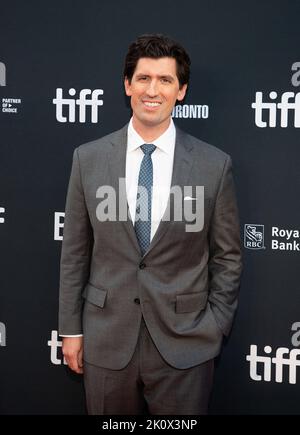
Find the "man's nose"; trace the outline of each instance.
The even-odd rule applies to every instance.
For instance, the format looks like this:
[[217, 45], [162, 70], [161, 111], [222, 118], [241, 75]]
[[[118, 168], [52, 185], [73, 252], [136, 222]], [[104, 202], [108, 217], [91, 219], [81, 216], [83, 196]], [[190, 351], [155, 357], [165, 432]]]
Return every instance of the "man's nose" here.
[[158, 84], [156, 80], [151, 80], [147, 89], [147, 94], [152, 97], [156, 96], [158, 93]]

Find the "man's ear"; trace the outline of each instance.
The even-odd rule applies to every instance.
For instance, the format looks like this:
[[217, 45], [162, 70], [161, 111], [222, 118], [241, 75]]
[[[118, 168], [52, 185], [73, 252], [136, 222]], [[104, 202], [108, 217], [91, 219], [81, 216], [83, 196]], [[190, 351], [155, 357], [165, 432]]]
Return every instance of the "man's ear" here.
[[125, 91], [127, 96], [131, 96], [132, 94], [131, 89], [131, 85], [127, 77], [125, 77], [124, 82]]
[[187, 84], [184, 84], [180, 90], [179, 88], [177, 99], [178, 101], [182, 101], [184, 98], [186, 94], [187, 88]]

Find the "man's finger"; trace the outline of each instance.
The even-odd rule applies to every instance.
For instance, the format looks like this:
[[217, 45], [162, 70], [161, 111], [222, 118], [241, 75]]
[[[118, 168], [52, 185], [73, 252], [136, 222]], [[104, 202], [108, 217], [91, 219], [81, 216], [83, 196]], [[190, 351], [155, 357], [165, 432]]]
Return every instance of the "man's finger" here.
[[82, 370], [83, 366], [83, 350], [81, 349], [78, 354], [78, 364], [79, 368], [81, 368]]
[[79, 366], [78, 362], [76, 357], [74, 357], [66, 360], [68, 365], [71, 370], [79, 374], [83, 373], [82, 367]]

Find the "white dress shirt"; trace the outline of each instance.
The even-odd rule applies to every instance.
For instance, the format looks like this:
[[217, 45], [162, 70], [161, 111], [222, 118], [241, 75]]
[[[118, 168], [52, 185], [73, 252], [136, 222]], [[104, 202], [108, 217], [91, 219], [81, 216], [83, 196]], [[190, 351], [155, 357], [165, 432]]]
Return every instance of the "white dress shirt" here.
[[[169, 197], [172, 176], [176, 134], [176, 130], [172, 118], [170, 124], [166, 131], [157, 139], [151, 142], [157, 147], [152, 154], [153, 170], [153, 186], [152, 197], [151, 220], [151, 241], [155, 233], [166, 209]], [[134, 129], [131, 118], [129, 123], [128, 130], [127, 148], [126, 157], [126, 192], [130, 215], [133, 223], [135, 219], [138, 182], [140, 167], [144, 154], [140, 146], [146, 143]]]
[[[173, 121], [171, 118], [169, 127], [159, 138], [152, 142], [156, 147], [151, 156], [153, 164], [153, 184], [152, 197], [151, 220], [151, 241], [162, 218], [168, 203], [172, 177], [176, 134], [176, 129]], [[136, 209], [136, 200], [140, 167], [144, 154], [140, 146], [145, 143], [141, 136], [136, 132], [132, 124], [132, 117], [128, 126], [126, 161], [126, 188], [127, 200], [131, 219], [134, 224]], [[61, 337], [81, 337], [82, 333], [78, 335], [61, 335]]]

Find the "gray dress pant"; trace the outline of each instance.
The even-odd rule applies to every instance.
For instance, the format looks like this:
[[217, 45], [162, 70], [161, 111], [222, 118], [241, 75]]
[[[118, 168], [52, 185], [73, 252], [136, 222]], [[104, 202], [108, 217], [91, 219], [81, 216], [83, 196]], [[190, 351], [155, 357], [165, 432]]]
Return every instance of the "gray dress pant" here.
[[207, 414], [208, 404], [213, 381], [214, 359], [188, 369], [177, 369], [171, 366], [162, 358], [155, 345], [142, 318], [141, 326], [137, 344], [132, 358], [126, 367], [120, 370], [114, 370], [98, 367], [84, 361], [84, 380], [87, 408], [90, 415], [185, 415], [202, 415]]

